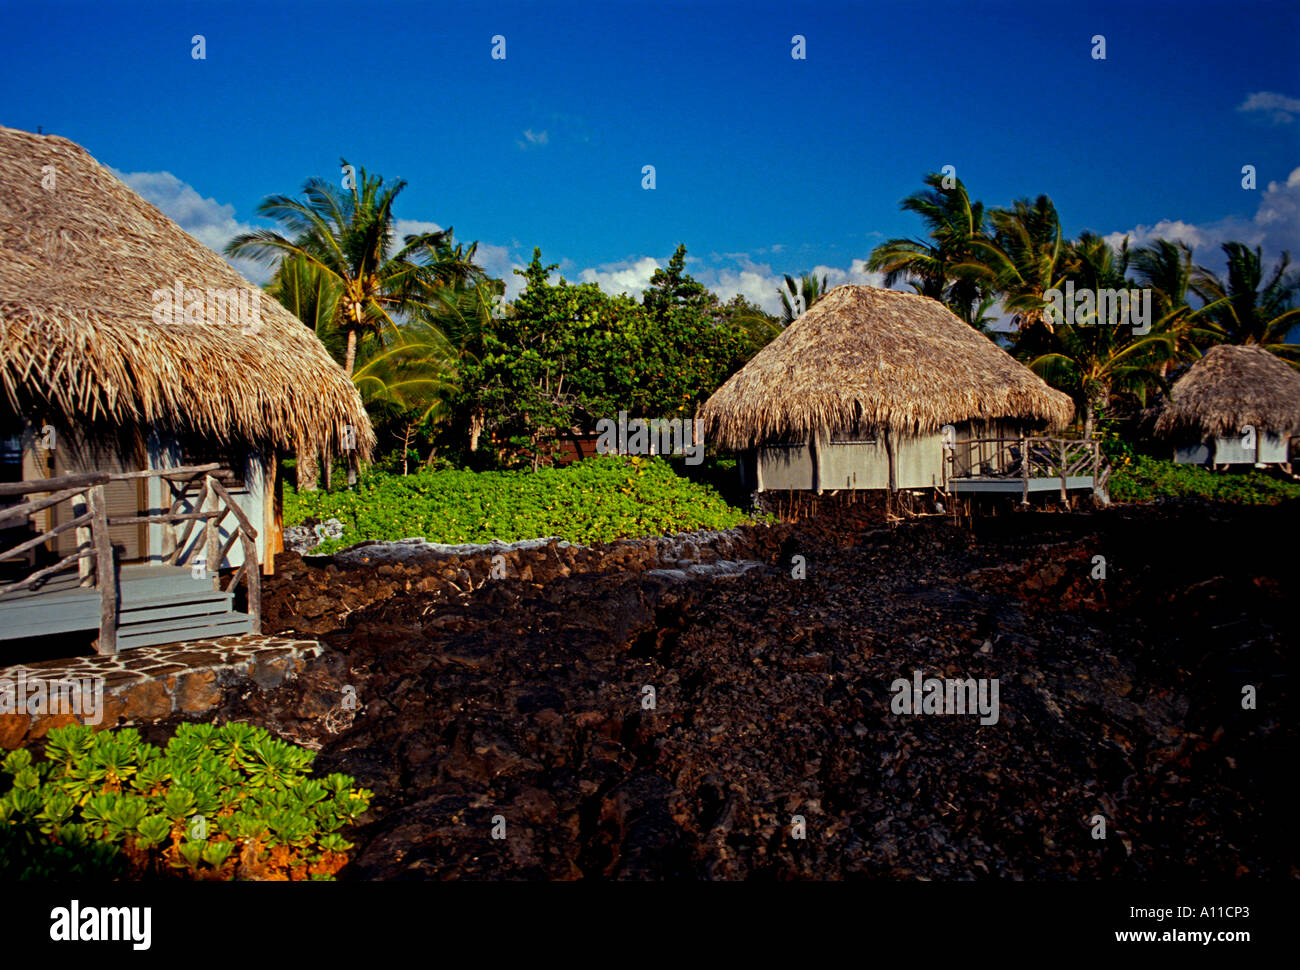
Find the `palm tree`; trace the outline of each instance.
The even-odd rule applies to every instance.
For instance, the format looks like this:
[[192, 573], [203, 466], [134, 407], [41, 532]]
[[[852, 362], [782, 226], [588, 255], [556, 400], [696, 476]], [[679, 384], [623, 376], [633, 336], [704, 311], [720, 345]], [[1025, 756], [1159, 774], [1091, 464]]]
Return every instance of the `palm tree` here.
[[782, 327], [787, 326], [809, 309], [829, 291], [825, 274], [819, 281], [815, 275], [805, 274], [797, 281], [787, 273], [784, 277], [784, 286], [779, 290], [782, 306]]
[[449, 248], [451, 230], [407, 236], [402, 246], [394, 248], [393, 203], [407, 184], [401, 180], [386, 188], [382, 176], [369, 177], [364, 167], [345, 192], [317, 177], [305, 183], [302, 200], [282, 195], [267, 197], [258, 208], [259, 215], [276, 220], [290, 232], [288, 236], [267, 228], [240, 234], [226, 246], [226, 254], [266, 261], [293, 256], [318, 270], [339, 292], [335, 324], [344, 334], [343, 370], [352, 377], [361, 338], [395, 325], [393, 314], [420, 302], [432, 286], [444, 281], [444, 277], [472, 273]]
[[1052, 332], [1053, 349], [1032, 359], [1027, 366], [1054, 386], [1071, 394], [1084, 408], [1083, 437], [1091, 439], [1097, 410], [1108, 405], [1113, 394], [1120, 391], [1132, 392], [1145, 404], [1146, 392], [1160, 383], [1152, 366], [1167, 350], [1168, 336], [1155, 331], [1136, 338], [1123, 326], [1057, 323]]
[[1289, 271], [1290, 255], [1285, 251], [1265, 283], [1260, 247], [1251, 250], [1241, 242], [1227, 242], [1222, 247], [1228, 261], [1226, 282], [1205, 267], [1198, 267], [1190, 285], [1193, 291], [1208, 304], [1217, 304], [1209, 316], [1224, 342], [1257, 345], [1295, 364], [1300, 357], [1300, 346], [1288, 340], [1289, 331], [1300, 322], [1300, 309], [1291, 306], [1300, 290], [1300, 277]]
[[1070, 248], [1064, 241], [1056, 208], [1048, 196], [1040, 195], [1035, 201], [1017, 200], [1010, 209], [993, 209], [988, 216], [992, 234], [970, 238], [969, 243], [973, 253], [970, 258], [950, 268], [950, 272], [1002, 296], [1004, 308], [1011, 313], [1019, 331], [1016, 341], [1018, 352], [1035, 355], [1050, 344], [1049, 337], [1053, 328], [1046, 315], [1048, 290], [1063, 288], [1069, 270]]
[[[462, 389], [461, 375], [466, 366], [480, 363], [485, 351], [485, 336], [490, 332], [494, 316], [504, 295], [505, 285], [501, 280], [481, 278], [471, 282], [463, 282], [440, 288], [433, 299], [416, 311], [416, 316], [437, 333], [444, 335], [451, 352], [451, 376], [447, 388], [457, 391]], [[479, 438], [485, 425], [485, 414], [478, 402], [471, 402], [467, 416], [470, 452], [477, 451]]]
[[1152, 291], [1155, 316], [1163, 317], [1189, 304], [1187, 298], [1193, 274], [1192, 248], [1182, 241], [1173, 241], [1157, 238], [1150, 243], [1133, 251], [1131, 263], [1137, 281]]
[[984, 233], [985, 214], [982, 202], [972, 202], [963, 183], [957, 178], [952, 188], [945, 188], [946, 175], [931, 172], [923, 180], [927, 188], [904, 199], [899, 208], [918, 214], [928, 229], [928, 240], [896, 238], [880, 244], [872, 252], [867, 262], [868, 269], [885, 273], [885, 286], [892, 286], [901, 279], [908, 279], [916, 293], [941, 300], [971, 325], [976, 327], [977, 309], [988, 292], [974, 278], [954, 275], [953, 266], [970, 261], [974, 254], [972, 241]]
[[1151, 243], [1134, 250], [1131, 263], [1137, 282], [1152, 291], [1153, 313], [1157, 319], [1150, 332], [1166, 335], [1168, 353], [1157, 366], [1161, 379], [1167, 378], [1171, 367], [1198, 359], [1202, 348], [1222, 340], [1222, 334], [1208, 316], [1224, 305], [1224, 300], [1217, 300], [1194, 309], [1188, 301], [1194, 272], [1192, 247], [1180, 241], [1154, 239]]

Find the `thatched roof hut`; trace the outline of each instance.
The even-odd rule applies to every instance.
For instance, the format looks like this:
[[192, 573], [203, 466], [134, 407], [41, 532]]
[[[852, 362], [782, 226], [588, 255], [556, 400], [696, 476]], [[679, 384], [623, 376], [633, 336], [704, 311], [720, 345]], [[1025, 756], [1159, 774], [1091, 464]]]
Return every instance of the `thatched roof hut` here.
[[859, 425], [911, 436], [931, 434], [945, 424], [1013, 418], [1059, 427], [1071, 420], [1074, 405], [1068, 396], [1054, 389], [935, 300], [907, 293], [845, 284], [832, 290], [720, 387], [701, 410], [709, 440], [720, 447], [741, 451], [771, 440], [807, 438], [818, 432]]
[[1163, 436], [1186, 435], [1200, 439], [1238, 436], [1246, 426], [1286, 438], [1300, 433], [1300, 372], [1264, 349], [1252, 346], [1220, 345], [1211, 349], [1172, 386], [1169, 406], [1160, 413], [1155, 426], [1156, 433]]
[[[74, 424], [134, 425], [183, 430], [223, 441], [248, 442], [268, 450], [339, 452], [349, 440], [366, 457], [376, 441], [356, 389], [308, 328], [99, 164], [85, 150], [68, 140], [0, 127], [0, 370], [0, 400], [19, 410], [38, 406]], [[219, 304], [225, 293], [256, 313], [232, 327], [230, 315], [159, 317], [160, 296], [175, 292], [189, 308], [193, 294]]]

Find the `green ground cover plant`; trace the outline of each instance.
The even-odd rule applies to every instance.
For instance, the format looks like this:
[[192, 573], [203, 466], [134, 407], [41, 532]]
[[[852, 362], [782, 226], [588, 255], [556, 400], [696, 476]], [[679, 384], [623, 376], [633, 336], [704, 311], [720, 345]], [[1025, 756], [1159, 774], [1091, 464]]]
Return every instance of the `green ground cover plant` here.
[[592, 457], [565, 467], [527, 471], [476, 472], [426, 469], [403, 477], [372, 470], [363, 474], [355, 490], [300, 492], [285, 488], [285, 525], [336, 518], [344, 525], [343, 537], [327, 541], [314, 551], [327, 554], [365, 540], [394, 540], [419, 536], [440, 543], [481, 543], [496, 539], [506, 542], [551, 536], [582, 544], [703, 529], [726, 529], [752, 520], [728, 504], [710, 487], [677, 475], [664, 459], [610, 456]]
[[223, 725], [181, 723], [164, 750], [143, 741], [134, 727], [97, 732], [88, 726], [76, 725], [51, 730], [43, 759], [37, 760], [27, 749], [16, 749], [0, 761], [0, 876], [20, 879], [185, 877], [202, 880], [330, 880], [346, 863], [350, 844], [340, 832], [366, 812], [372, 792], [353, 788], [353, 778], [338, 773], [319, 778], [309, 776], [314, 753], [274, 738], [263, 728], [235, 722]]
[[1276, 504], [1286, 500], [1300, 498], [1300, 483], [1287, 482], [1265, 472], [1253, 469], [1246, 472], [1215, 472], [1201, 466], [1185, 465], [1141, 455], [1133, 455], [1117, 462], [1109, 484], [1110, 498], [1119, 501], [1146, 501], [1163, 497], [1190, 497], [1243, 504]]

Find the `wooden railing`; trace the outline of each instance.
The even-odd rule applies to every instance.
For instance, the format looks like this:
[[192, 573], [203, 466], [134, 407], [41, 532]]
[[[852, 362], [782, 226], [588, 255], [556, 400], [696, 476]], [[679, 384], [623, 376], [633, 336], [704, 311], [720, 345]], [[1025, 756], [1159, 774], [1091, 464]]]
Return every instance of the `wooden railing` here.
[[[0, 530], [21, 526], [37, 513], [65, 502], [73, 502], [73, 517], [8, 549], [0, 548], [0, 562], [26, 556], [62, 534], [75, 528], [78, 542], [75, 551], [17, 581], [0, 585], [0, 597], [21, 589], [36, 589], [55, 575], [77, 565], [82, 587], [94, 585], [102, 595], [99, 653], [115, 653], [121, 580], [108, 529], [124, 525], [165, 525], [163, 559], [168, 566], [201, 566], [212, 574], [213, 589], [232, 593], [243, 579], [247, 587], [247, 607], [256, 633], [261, 631], [260, 572], [256, 547], [257, 531], [221, 481], [219, 464], [113, 474], [95, 473], [12, 483], [0, 483], [0, 498], [47, 493], [0, 509]], [[158, 477], [171, 491], [167, 512], [108, 517], [104, 487], [110, 482], [144, 479]], [[220, 568], [237, 541], [241, 544], [244, 559], [223, 588]], [[200, 478], [203, 484], [197, 498], [190, 497], [190, 490]], [[220, 532], [227, 517], [233, 518], [223, 543]], [[202, 522], [202, 530], [195, 536], [195, 526]]]
[[980, 438], [945, 444], [948, 478], [1017, 479], [1022, 483], [1022, 500], [1028, 502], [1030, 479], [1056, 478], [1060, 479], [1061, 501], [1067, 501], [1068, 478], [1091, 477], [1094, 491], [1105, 486], [1111, 470], [1101, 455], [1099, 440], [1090, 440], [1024, 436], [1017, 438]]
[[0, 484], [0, 498], [47, 493], [0, 509], [0, 529], [10, 529], [24, 524], [35, 514], [66, 502], [80, 503], [82, 511], [73, 506], [73, 518], [5, 550], [0, 548], [0, 561], [22, 557], [69, 530], [76, 529], [78, 543], [75, 551], [52, 564], [35, 571], [18, 581], [0, 585], [0, 596], [23, 589], [36, 589], [51, 577], [75, 565], [79, 566], [81, 586], [97, 585], [101, 594], [100, 639], [97, 649], [102, 653], [115, 653], [118, 603], [118, 574], [108, 531], [107, 507], [104, 486], [111, 478], [104, 472]]

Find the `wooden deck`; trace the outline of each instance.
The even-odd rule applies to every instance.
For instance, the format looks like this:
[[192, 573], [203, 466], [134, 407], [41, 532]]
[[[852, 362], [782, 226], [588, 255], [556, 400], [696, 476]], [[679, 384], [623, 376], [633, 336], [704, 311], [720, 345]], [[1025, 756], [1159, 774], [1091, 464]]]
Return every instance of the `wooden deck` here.
[[990, 438], [948, 442], [945, 446], [946, 490], [955, 495], [1020, 495], [1022, 503], [1028, 504], [1032, 494], [1057, 493], [1062, 503], [1067, 503], [1070, 492], [1088, 491], [1104, 503], [1108, 502], [1106, 487], [1111, 468], [1102, 456], [1099, 441], [1031, 436], [1018, 438]]
[[[254, 632], [250, 615], [232, 611], [233, 593], [214, 590], [210, 578], [196, 579], [189, 568], [137, 564], [120, 566], [118, 639], [118, 648]], [[22, 589], [0, 596], [0, 641], [45, 635], [99, 630], [101, 615], [101, 591], [94, 587], [81, 587], [76, 573], [64, 573], [36, 589]]]
[[[0, 483], [0, 528], [15, 545], [0, 549], [0, 563], [25, 564], [18, 578], [0, 584], [0, 641], [98, 629], [97, 652], [111, 654], [123, 647], [153, 645], [260, 631], [260, 582], [255, 529], [219, 479], [217, 464], [114, 473], [90, 472], [32, 481]], [[157, 477], [170, 486], [173, 494], [166, 512], [109, 517], [104, 489], [110, 482]], [[110, 533], [111, 527], [143, 524], [164, 526], [164, 564], [121, 563]], [[55, 539], [75, 529], [75, 548], [56, 562], [36, 568], [40, 554], [57, 558]], [[225, 586], [219, 568], [236, 542], [242, 543], [244, 558]], [[65, 502], [72, 507], [68, 520], [51, 526], [42, 516]], [[247, 587], [248, 614], [233, 612], [234, 593], [242, 579]], [[194, 481], [203, 482], [198, 498], [190, 502], [186, 489]], [[229, 515], [235, 520], [223, 542], [221, 522]]]
[[[948, 480], [948, 491], [957, 494], [1021, 494], [1026, 491], [1030, 493], [1051, 492], [1059, 492], [1062, 484], [1059, 477], [1050, 478], [1042, 477], [1029, 479], [1027, 483], [1018, 478], [996, 477], [968, 477]], [[1068, 491], [1078, 490], [1092, 491], [1096, 488], [1092, 475], [1084, 476], [1066, 476], [1065, 487]]]

